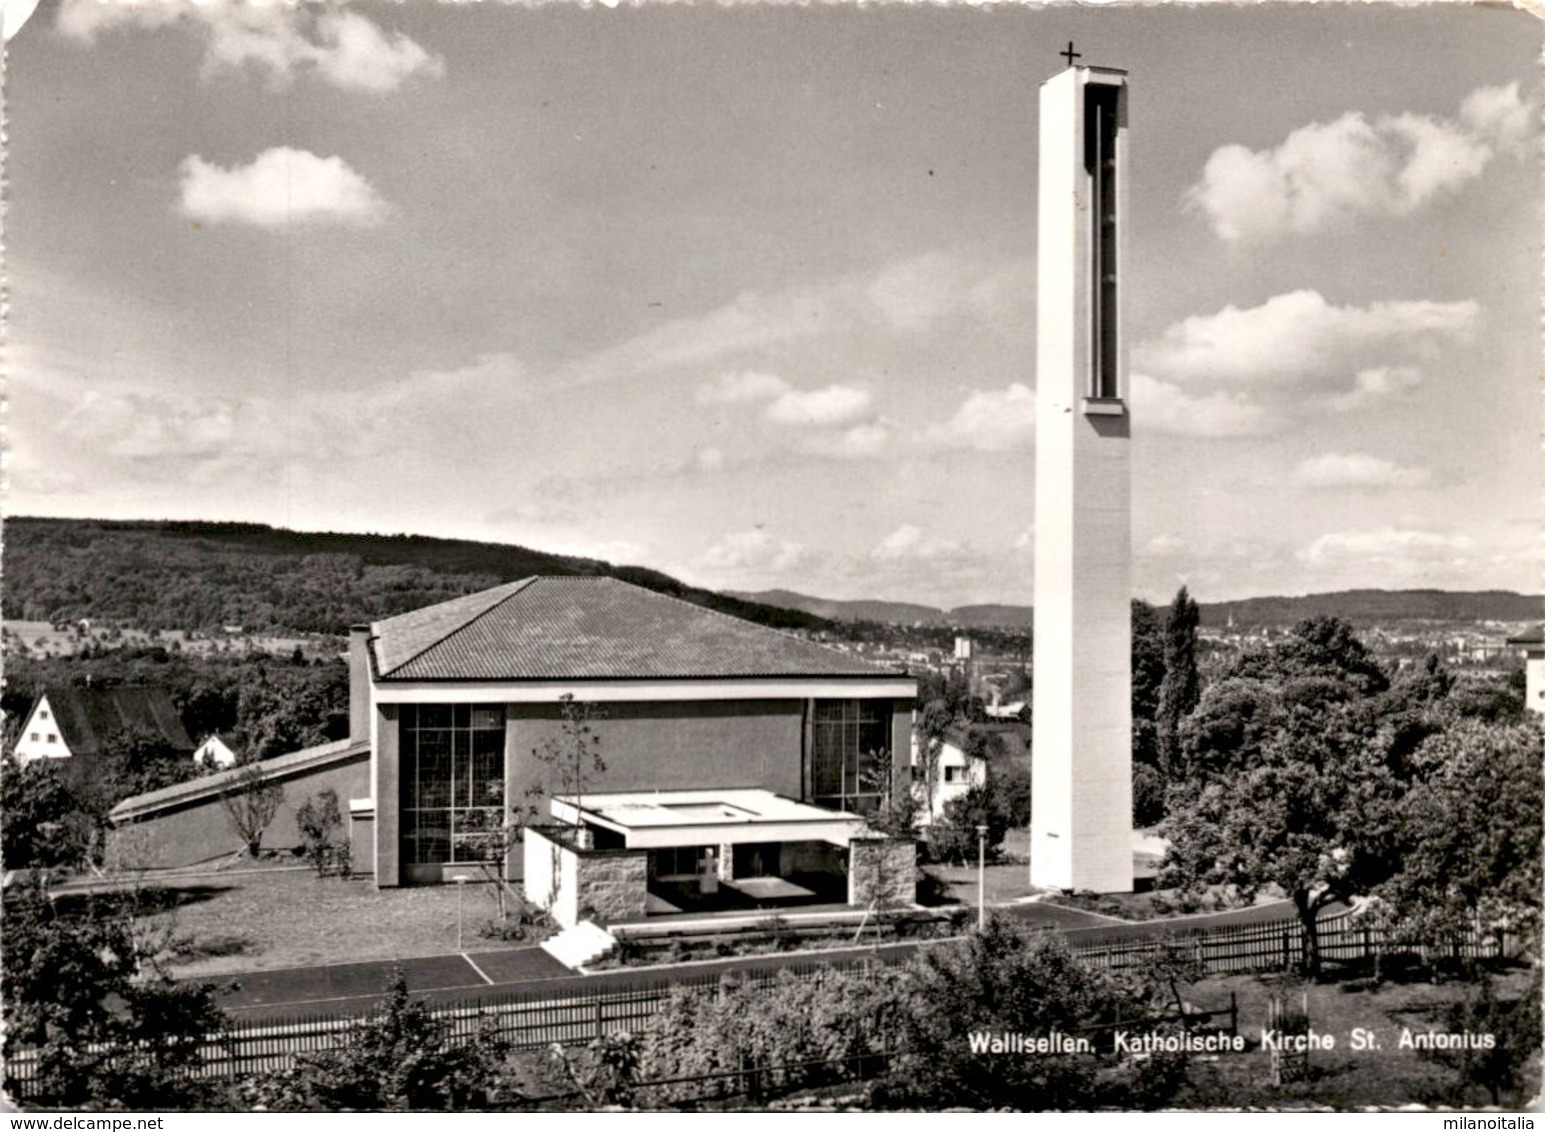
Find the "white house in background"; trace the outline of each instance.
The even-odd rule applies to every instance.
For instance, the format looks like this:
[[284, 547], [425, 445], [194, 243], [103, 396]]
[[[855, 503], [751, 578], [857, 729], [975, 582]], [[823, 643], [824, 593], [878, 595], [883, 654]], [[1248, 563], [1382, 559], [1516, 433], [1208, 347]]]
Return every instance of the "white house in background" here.
[[[13, 753], [22, 765], [42, 759], [61, 760], [60, 766], [72, 765], [67, 760], [84, 759], [90, 764], [116, 737], [126, 731], [148, 735], [174, 751], [189, 752], [195, 747], [185, 730], [167, 690], [158, 686], [116, 685], [105, 687], [60, 686], [47, 688], [32, 705], [19, 732]], [[84, 763], [75, 767], [85, 773]]]
[[[989, 777], [988, 755], [1028, 765], [1029, 759], [1028, 739], [1030, 728], [1021, 722], [993, 722], [951, 727], [944, 737], [934, 771], [933, 789], [928, 791], [920, 751], [914, 749], [914, 776], [917, 782], [916, 793], [923, 806], [917, 822], [924, 826], [940, 819], [947, 804], [975, 787], [985, 785]], [[972, 742], [973, 736], [983, 736], [985, 741]], [[980, 753], [970, 754], [973, 748]]]
[[[979, 757], [973, 757], [967, 753], [968, 737], [967, 732], [952, 729], [943, 739], [935, 770], [935, 780], [930, 794], [932, 804], [925, 819], [930, 823], [940, 819], [947, 803], [965, 794], [974, 786], [984, 785], [987, 778], [986, 759]], [[925, 806], [929, 799], [925, 795]]]
[[200, 766], [210, 765], [222, 769], [235, 765], [238, 760], [237, 753], [230, 744], [232, 740], [219, 734], [209, 734], [194, 752], [193, 761]]
[[72, 754], [64, 740], [54, 709], [45, 693], [40, 696], [21, 727], [15, 749], [16, 758], [24, 765], [40, 759], [51, 758], [69, 758]]

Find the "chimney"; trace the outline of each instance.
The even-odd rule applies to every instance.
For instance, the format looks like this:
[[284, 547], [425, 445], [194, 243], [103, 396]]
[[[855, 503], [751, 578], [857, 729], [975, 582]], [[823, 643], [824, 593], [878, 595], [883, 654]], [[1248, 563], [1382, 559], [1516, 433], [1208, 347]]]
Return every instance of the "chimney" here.
[[371, 671], [369, 649], [371, 627], [367, 624], [351, 626], [348, 657], [349, 665], [349, 739], [354, 742], [368, 742], [370, 737], [371, 687]]

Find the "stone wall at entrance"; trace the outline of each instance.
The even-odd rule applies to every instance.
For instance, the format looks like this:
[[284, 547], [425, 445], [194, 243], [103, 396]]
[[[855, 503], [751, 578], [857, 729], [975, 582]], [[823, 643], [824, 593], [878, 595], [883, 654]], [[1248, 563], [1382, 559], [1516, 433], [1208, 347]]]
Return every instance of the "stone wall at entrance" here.
[[550, 911], [558, 925], [567, 928], [586, 918], [603, 924], [623, 920], [643, 919], [647, 910], [647, 850], [574, 848], [568, 829], [558, 827], [528, 827], [524, 830], [525, 850], [523, 857], [524, 888], [528, 899]]
[[913, 840], [882, 837], [855, 837], [849, 844], [848, 902], [854, 906], [884, 908], [909, 907], [916, 901], [916, 844]]

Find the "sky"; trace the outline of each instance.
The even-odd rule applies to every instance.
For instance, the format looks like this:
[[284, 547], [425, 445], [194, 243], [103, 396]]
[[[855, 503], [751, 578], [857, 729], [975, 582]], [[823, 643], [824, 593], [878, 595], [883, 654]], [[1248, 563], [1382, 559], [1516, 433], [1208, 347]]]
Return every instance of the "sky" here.
[[1037, 94], [1071, 39], [1085, 62], [1129, 71], [1131, 205], [1126, 337], [1131, 344], [1133, 594], [1162, 603], [1183, 583], [1202, 602], [1369, 587], [1540, 590], [1540, 21], [1502, 6], [919, 7], [891, 4], [581, 7], [462, 3], [251, 4], [225, 0], [43, 0], [23, 27], [8, 23], [6, 514], [254, 521], [288, 528], [459, 536], [649, 566], [709, 588], [914, 601], [941, 607], [1033, 600]]

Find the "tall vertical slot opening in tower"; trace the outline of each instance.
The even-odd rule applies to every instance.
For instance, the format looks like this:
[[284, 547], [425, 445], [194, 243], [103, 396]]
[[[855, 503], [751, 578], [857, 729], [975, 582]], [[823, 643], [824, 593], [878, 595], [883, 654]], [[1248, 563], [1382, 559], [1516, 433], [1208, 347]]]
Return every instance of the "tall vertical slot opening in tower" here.
[[1119, 386], [1119, 261], [1117, 147], [1120, 87], [1092, 83], [1084, 88], [1084, 166], [1092, 180], [1090, 201], [1091, 303], [1093, 330], [1091, 345], [1089, 397], [1100, 399], [1117, 399], [1123, 394]]

